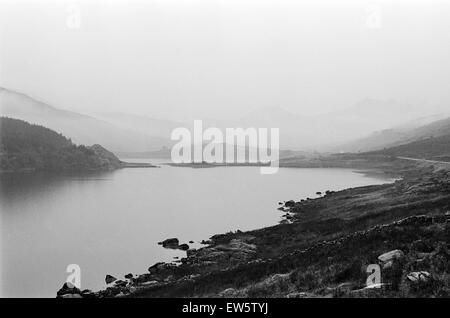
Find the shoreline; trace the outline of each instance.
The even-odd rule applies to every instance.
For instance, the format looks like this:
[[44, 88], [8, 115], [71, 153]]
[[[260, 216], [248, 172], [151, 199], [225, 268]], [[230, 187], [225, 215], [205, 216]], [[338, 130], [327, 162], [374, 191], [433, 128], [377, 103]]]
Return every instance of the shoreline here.
[[[333, 242], [337, 239], [383, 225], [421, 214], [427, 214], [426, 206], [434, 209], [433, 215], [448, 207], [450, 196], [437, 187], [432, 189], [442, 197], [436, 201], [427, 197], [427, 191], [417, 193], [417, 200], [412, 200], [404, 190], [419, 183], [425, 185], [430, 182], [430, 167], [425, 168], [409, 163], [396, 161], [390, 163], [389, 169], [384, 169], [385, 173], [401, 172], [402, 178], [388, 184], [352, 188], [335, 192], [331, 191], [323, 196], [298, 202], [284, 201], [283, 206], [287, 223], [245, 232], [241, 231], [214, 235], [207, 241], [208, 245], [198, 249], [188, 249], [186, 257], [180, 260], [180, 266], [169, 263], [157, 263], [149, 268], [149, 273], [129, 276], [125, 280], [119, 279], [105, 289], [97, 292], [86, 291], [77, 293], [72, 289], [58, 292], [58, 296], [76, 295], [87, 297], [219, 297], [225, 294], [229, 297], [249, 297], [249, 287], [261, 284], [272, 276], [280, 273], [272, 268], [276, 264], [290, 258], [290, 254], [309, 249], [322, 249], [321, 242]], [[324, 291], [311, 288], [301, 288], [312, 297], [323, 297], [328, 295]], [[447, 182], [448, 173], [443, 173], [441, 179]], [[212, 279], [217, 280], [213, 287], [207, 281]], [[322, 262], [330, 257], [324, 256], [317, 261]], [[299, 269], [287, 265], [291, 272]], [[316, 266], [312, 263], [305, 265]], [[254, 274], [255, 267], [259, 268]], [[195, 287], [196, 292], [191, 291]]]

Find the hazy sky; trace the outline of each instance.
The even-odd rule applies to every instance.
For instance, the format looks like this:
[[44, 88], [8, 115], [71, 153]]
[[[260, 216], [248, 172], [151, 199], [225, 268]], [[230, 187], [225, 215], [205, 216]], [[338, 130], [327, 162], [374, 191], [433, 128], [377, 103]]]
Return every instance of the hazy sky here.
[[110, 1], [0, 1], [0, 86], [23, 92], [61, 108], [94, 112], [117, 111], [140, 113], [159, 118], [182, 119], [241, 115], [260, 107], [281, 107], [299, 114], [313, 114], [348, 107], [364, 98], [421, 99], [438, 108], [450, 108], [450, 1], [345, 1], [337, 5], [335, 0], [325, 1], [206, 0]]

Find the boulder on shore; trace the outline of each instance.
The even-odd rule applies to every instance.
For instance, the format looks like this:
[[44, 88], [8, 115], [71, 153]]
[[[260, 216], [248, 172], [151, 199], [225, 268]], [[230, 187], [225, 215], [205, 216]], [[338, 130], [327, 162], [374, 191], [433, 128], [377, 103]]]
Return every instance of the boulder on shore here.
[[394, 250], [387, 252], [379, 256], [378, 255], [378, 260], [382, 263], [386, 263], [390, 261], [392, 261], [396, 259], [400, 259], [404, 257], [404, 253], [400, 250]]
[[290, 200], [286, 202], [285, 202], [284, 206], [287, 207], [291, 207], [295, 206], [295, 201], [291, 200]]
[[117, 278], [114, 278], [116, 277], [110, 275], [106, 275], [105, 280], [106, 284], [109, 284], [117, 280]]
[[380, 265], [381, 265], [383, 269], [387, 269], [392, 267], [394, 265], [394, 261], [404, 258], [404, 253], [400, 250], [393, 250], [379, 256], [378, 259], [380, 261]]
[[69, 282], [65, 282], [61, 288], [57, 293], [57, 297], [62, 297], [69, 294], [71, 295], [75, 294], [79, 294], [81, 293], [80, 289], [76, 287], [76, 286]]
[[181, 250], [182, 250], [186, 251], [190, 249], [188, 248], [190, 248], [188, 244], [182, 244], [177, 247]]
[[407, 275], [407, 279], [411, 282], [416, 283], [422, 282], [426, 282], [431, 278], [431, 274], [429, 272], [425, 271], [421, 271], [417, 272], [412, 272]]

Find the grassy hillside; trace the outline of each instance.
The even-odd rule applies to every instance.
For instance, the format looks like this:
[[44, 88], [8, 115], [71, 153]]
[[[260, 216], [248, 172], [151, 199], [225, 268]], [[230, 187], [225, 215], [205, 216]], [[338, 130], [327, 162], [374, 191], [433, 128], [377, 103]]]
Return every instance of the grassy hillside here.
[[405, 144], [418, 141], [432, 137], [438, 137], [450, 135], [450, 118], [436, 120], [439, 115], [431, 116], [409, 123], [411, 124], [392, 128], [381, 131], [375, 132], [368, 136], [339, 146], [334, 149], [335, 151], [356, 152], [364, 152], [382, 150], [380, 149], [395, 147]]
[[390, 156], [403, 157], [409, 157], [421, 159], [437, 160], [442, 161], [450, 161], [450, 135], [446, 135], [444, 136], [436, 137], [432, 137], [406, 144], [382, 150], [377, 152], [378, 153]]
[[0, 117], [0, 171], [54, 170], [52, 171], [67, 170], [107, 170], [120, 167], [121, 163], [114, 155], [98, 145], [90, 147], [74, 145], [71, 140], [56, 132], [47, 128], [37, 125], [33, 125], [21, 120], [13, 119], [5, 117]]

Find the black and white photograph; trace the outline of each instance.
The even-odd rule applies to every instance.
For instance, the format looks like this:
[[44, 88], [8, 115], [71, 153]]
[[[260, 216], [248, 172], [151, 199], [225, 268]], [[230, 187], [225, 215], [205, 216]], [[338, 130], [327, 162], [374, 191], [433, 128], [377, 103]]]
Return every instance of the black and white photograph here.
[[269, 317], [276, 313], [274, 300], [297, 305], [314, 298], [450, 298], [450, 0], [0, 0], [0, 298], [113, 299], [148, 298], [154, 305], [164, 300], [167, 311], [215, 316], [221, 313], [254, 313]]

